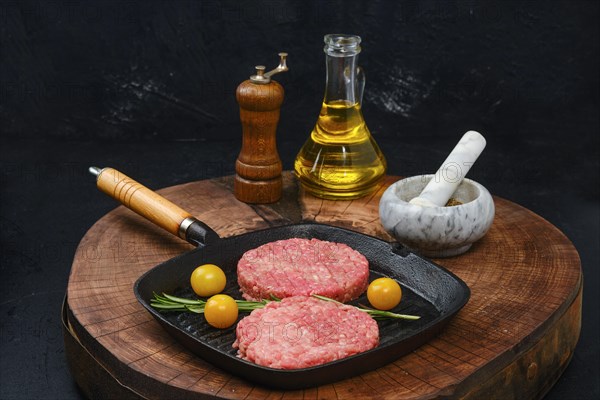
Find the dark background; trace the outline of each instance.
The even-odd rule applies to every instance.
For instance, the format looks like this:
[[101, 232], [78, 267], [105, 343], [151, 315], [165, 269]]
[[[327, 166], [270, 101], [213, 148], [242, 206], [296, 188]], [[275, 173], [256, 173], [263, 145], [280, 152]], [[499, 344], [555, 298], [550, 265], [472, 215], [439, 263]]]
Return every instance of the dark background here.
[[553, 223], [573, 241], [581, 256], [585, 282], [582, 332], [574, 359], [547, 399], [599, 399], [599, 218], [598, 2], [594, 1], [325, 1], [315, 2], [261, 1], [246, 2], [146, 1], [0, 1], [1, 246], [0, 321], [0, 398], [80, 398], [67, 368], [61, 335], [60, 308], [77, 242], [97, 219], [115, 207], [115, 203], [95, 190], [94, 179], [86, 173], [88, 165], [113, 166], [153, 188], [158, 188], [232, 173], [242, 138], [234, 89], [251, 74], [256, 63], [276, 67], [278, 51], [288, 51], [290, 71], [276, 78], [287, 90], [278, 131], [279, 150], [286, 169], [291, 169], [294, 157], [317, 119], [324, 88], [323, 34], [340, 32], [358, 34], [364, 39], [360, 62], [368, 76], [363, 109], [367, 124], [388, 159], [390, 175], [411, 175], [434, 172], [464, 131], [478, 129], [488, 140], [487, 148], [468, 176], [484, 184], [492, 193], [525, 206]]

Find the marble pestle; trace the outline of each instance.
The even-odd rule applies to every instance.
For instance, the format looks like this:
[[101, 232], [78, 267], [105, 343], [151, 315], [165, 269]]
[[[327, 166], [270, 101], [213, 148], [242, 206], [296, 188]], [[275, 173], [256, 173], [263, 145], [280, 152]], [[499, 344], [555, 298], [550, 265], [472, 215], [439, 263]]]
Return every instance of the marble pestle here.
[[445, 206], [485, 147], [486, 145], [486, 140], [481, 134], [475, 131], [468, 131], [463, 136], [443, 163], [434, 176], [418, 196], [408, 202], [412, 204], [427, 207], [440, 207]]

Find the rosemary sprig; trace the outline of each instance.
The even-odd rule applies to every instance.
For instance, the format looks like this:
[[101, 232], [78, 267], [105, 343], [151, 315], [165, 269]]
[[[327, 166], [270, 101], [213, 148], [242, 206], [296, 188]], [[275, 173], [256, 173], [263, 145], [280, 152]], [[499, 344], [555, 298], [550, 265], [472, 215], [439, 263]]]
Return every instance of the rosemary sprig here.
[[[204, 312], [206, 301], [199, 299], [188, 299], [169, 295], [164, 293], [161, 295], [154, 293], [154, 297], [150, 302], [151, 306], [158, 309], [168, 311], [188, 311], [200, 314]], [[262, 308], [267, 304], [268, 300], [256, 301], [235, 300], [238, 306], [238, 310], [241, 312], [249, 312], [259, 308]]]
[[[150, 302], [151, 306], [157, 309], [167, 311], [187, 311], [200, 314], [204, 312], [206, 301], [199, 299], [194, 300], [174, 296], [163, 293], [162, 295], [154, 293], [154, 297]], [[367, 313], [373, 318], [377, 320], [394, 319], [417, 320], [421, 318], [419, 316], [393, 313], [392, 312], [373, 309], [362, 306], [356, 308]], [[262, 308], [270, 301], [281, 301], [272, 295], [272, 300], [253, 301], [235, 300], [238, 306], [239, 312], [250, 312], [256, 309]], [[340, 302], [324, 296], [313, 294], [312, 296], [321, 300], [334, 302], [342, 304]]]
[[[361, 305], [360, 307], [355, 307], [359, 310], [367, 313], [374, 319], [379, 320], [392, 319], [419, 320], [420, 316], [393, 313], [393, 312], [379, 310], [365, 307]], [[321, 300], [334, 302], [338, 303], [343, 304], [335, 300], [321, 295], [313, 294], [312, 296]]]

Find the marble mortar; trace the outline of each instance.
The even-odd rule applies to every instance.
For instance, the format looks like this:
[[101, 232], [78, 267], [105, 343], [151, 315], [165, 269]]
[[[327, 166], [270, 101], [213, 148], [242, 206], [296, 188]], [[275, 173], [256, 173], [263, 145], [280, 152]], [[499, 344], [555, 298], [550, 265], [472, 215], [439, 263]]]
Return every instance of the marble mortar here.
[[480, 184], [465, 177], [452, 197], [464, 204], [455, 206], [443, 207], [425, 207], [409, 203], [410, 200], [418, 196], [435, 174], [415, 176], [397, 181], [386, 190], [380, 200], [379, 209], [380, 218], [384, 228], [400, 242], [416, 252], [427, 257], [450, 257], [464, 253], [471, 247], [473, 243], [483, 237], [491, 226], [495, 212], [494, 202], [488, 190]]

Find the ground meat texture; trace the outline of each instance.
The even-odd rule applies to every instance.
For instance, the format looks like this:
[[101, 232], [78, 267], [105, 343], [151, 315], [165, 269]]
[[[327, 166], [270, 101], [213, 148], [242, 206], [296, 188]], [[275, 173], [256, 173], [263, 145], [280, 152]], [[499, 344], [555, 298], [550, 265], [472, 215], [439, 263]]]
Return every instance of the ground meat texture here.
[[238, 282], [244, 298], [248, 300], [270, 299], [272, 295], [281, 298], [299, 295], [309, 296], [315, 293], [343, 302], [347, 302], [360, 296], [368, 287], [369, 268], [368, 261], [363, 255], [345, 244], [313, 239], [294, 238], [268, 243], [245, 253], [238, 262], [237, 270]]
[[295, 296], [284, 299], [280, 302], [269, 302], [264, 308], [255, 310], [239, 322], [236, 329], [236, 340], [232, 346], [238, 349], [238, 356], [259, 365], [280, 369], [299, 369], [323, 364], [366, 351], [377, 346], [379, 341], [379, 331], [377, 323], [366, 313], [351, 306], [304, 296]]

